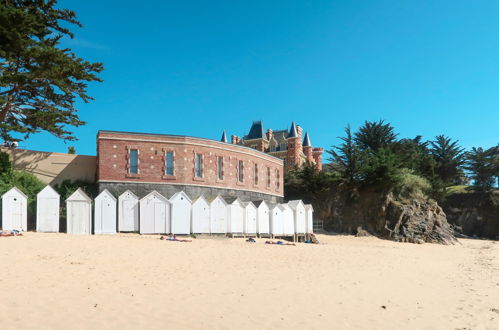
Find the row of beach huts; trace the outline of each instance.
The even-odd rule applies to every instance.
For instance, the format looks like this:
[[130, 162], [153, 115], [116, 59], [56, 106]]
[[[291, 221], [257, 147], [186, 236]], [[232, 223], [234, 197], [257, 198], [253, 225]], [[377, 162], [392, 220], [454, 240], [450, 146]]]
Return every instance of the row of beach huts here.
[[[116, 199], [107, 189], [103, 191], [93, 200], [79, 187], [66, 201], [66, 214], [67, 234], [112, 234], [118, 232], [138, 232], [142, 234], [226, 234], [230, 235], [279, 237], [288, 236], [295, 238], [313, 233], [313, 209], [311, 205], [306, 205], [300, 200], [289, 201], [288, 203], [271, 204], [264, 201], [246, 202], [236, 199], [229, 202], [220, 196], [206, 198], [202, 196], [194, 200], [190, 199], [184, 191], [178, 192], [168, 199], [156, 191], [151, 192], [141, 199], [128, 189]], [[36, 232], [59, 232], [60, 195], [49, 185], [38, 193], [36, 208]], [[2, 196], [2, 229], [27, 231], [27, 196], [15, 186]]]

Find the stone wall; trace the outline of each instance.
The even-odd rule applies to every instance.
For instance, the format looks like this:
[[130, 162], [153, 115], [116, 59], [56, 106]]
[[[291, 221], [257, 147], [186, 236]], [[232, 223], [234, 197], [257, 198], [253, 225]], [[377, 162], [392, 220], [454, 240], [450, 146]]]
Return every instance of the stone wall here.
[[211, 196], [220, 195], [224, 198], [233, 198], [238, 197], [244, 201], [249, 201], [264, 200], [271, 203], [279, 203], [283, 201], [283, 198], [278, 196], [272, 195], [249, 191], [240, 190], [198, 186], [161, 184], [147, 183], [126, 183], [104, 182], [99, 182], [98, 187], [100, 192], [107, 189], [117, 197], [127, 190], [130, 190], [140, 198], [155, 190], [168, 198], [177, 192], [182, 191], [186, 192], [189, 197], [193, 200], [202, 195], [207, 198]]

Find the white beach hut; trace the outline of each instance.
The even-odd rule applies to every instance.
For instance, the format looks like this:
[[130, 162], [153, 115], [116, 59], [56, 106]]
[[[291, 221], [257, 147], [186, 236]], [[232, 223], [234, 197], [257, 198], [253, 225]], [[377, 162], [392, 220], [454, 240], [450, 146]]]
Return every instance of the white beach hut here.
[[60, 196], [49, 184], [45, 188], [40, 191], [37, 195], [37, 203], [36, 226], [36, 232], [59, 232], [60, 204]]
[[302, 200], [292, 200], [288, 202], [288, 206], [291, 207], [292, 211], [293, 211], [294, 225], [295, 233], [298, 235], [303, 235], [307, 232], [306, 213], [305, 206]]
[[66, 208], [67, 214], [66, 218], [67, 222], [67, 234], [91, 234], [92, 228], [92, 217], [91, 206], [92, 202], [91, 198], [86, 195], [84, 191], [79, 187], [75, 192], [66, 199]]
[[192, 233], [201, 234], [210, 234], [210, 206], [207, 200], [202, 196], [201, 196], [195, 200], [192, 205], [191, 228]]
[[227, 232], [233, 236], [237, 234], [243, 234], [244, 230], [244, 207], [242, 201], [237, 198], [232, 202], [228, 206], [228, 225]]
[[280, 204], [282, 211], [283, 232], [283, 236], [294, 236], [295, 234], [294, 216], [293, 211], [290, 206], [286, 203], [282, 204]]
[[169, 200], [156, 191], [153, 191], [140, 200], [140, 234], [161, 234], [170, 233], [170, 215], [171, 205]]
[[283, 220], [282, 216], [283, 210], [280, 204], [276, 204], [271, 208], [270, 213], [270, 234], [273, 236], [282, 236], [284, 232], [283, 229]]
[[191, 233], [191, 218], [192, 202], [185, 192], [181, 191], [176, 193], [170, 198], [171, 208], [171, 234], [184, 234], [186, 235]]
[[118, 230], [121, 232], [135, 232], [139, 231], [139, 199], [134, 193], [128, 190], [119, 196], [118, 201]]
[[268, 204], [263, 200], [259, 201], [254, 202], [254, 203], [257, 208], [257, 234], [262, 235], [269, 235], [270, 233], [270, 210]]
[[251, 202], [246, 202], [248, 203], [244, 203], [244, 234], [247, 235], [256, 235], [257, 231], [257, 209], [255, 205]]
[[306, 204], [305, 206], [306, 218], [306, 222], [307, 226], [306, 227], [307, 233], [313, 233], [313, 212], [314, 212], [313, 208], [311, 204]]
[[208, 200], [210, 205], [210, 233], [215, 234], [223, 234], [227, 233], [227, 219], [228, 215], [227, 204], [223, 198], [218, 195]]
[[95, 199], [94, 204], [94, 234], [112, 234], [116, 233], [117, 213], [116, 209], [117, 205], [116, 206], [117, 201], [115, 197], [105, 188]]
[[2, 195], [2, 230], [12, 230], [27, 231], [27, 203], [28, 197], [19, 189], [14, 187]]

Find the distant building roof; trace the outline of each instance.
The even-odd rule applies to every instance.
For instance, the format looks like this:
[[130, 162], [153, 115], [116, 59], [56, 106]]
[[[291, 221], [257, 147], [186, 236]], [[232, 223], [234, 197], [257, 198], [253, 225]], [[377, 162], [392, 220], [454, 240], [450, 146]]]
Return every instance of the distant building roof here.
[[312, 146], [308, 133], [307, 131], [305, 134], [305, 136], [303, 142], [303, 147], [308, 147]]
[[263, 125], [261, 121], [254, 121], [248, 134], [245, 138], [248, 139], [260, 139], [266, 137], [265, 133], [264, 132]]
[[224, 130], [220, 141], [226, 143], [228, 143], [228, 139], [227, 138], [226, 133]]
[[298, 137], [296, 136], [298, 136], [296, 128], [294, 121], [292, 121], [291, 127], [289, 131], [288, 138]]

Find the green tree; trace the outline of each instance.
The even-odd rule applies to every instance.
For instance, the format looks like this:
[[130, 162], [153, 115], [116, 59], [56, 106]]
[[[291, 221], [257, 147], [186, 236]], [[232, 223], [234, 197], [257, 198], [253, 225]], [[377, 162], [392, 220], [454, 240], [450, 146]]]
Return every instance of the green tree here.
[[323, 219], [331, 212], [332, 201], [335, 197], [334, 192], [340, 180], [337, 173], [317, 170], [313, 164], [307, 162], [303, 167], [296, 167], [286, 172], [285, 179], [285, 198], [288, 200], [297, 199], [301, 199], [306, 203], [311, 203], [315, 211], [316, 217]]
[[35, 207], [36, 195], [46, 185], [31, 173], [23, 171], [14, 171], [8, 153], [0, 152], [0, 195], [2, 195], [13, 187], [16, 187], [25, 193], [28, 197], [28, 211], [31, 216], [35, 214]]
[[472, 150], [466, 153], [466, 160], [465, 169], [471, 173], [471, 178], [476, 188], [480, 190], [489, 190], [495, 184], [497, 173], [497, 166], [499, 155], [499, 147], [493, 147], [485, 150], [480, 147], [477, 148], [473, 147]]
[[358, 133], [356, 131], [354, 140], [358, 147], [362, 150], [370, 150], [374, 152], [382, 148], [386, 148], [392, 145], [396, 141], [397, 135], [394, 131], [394, 127], [387, 123], [381, 120], [376, 122], [365, 121], [364, 125], [359, 128]]
[[444, 190], [446, 186], [459, 183], [462, 177], [463, 171], [463, 165], [465, 161], [465, 156], [464, 149], [460, 146], [458, 141], [452, 141], [452, 139], [443, 135], [435, 136], [435, 141], [430, 141], [430, 153], [433, 157], [436, 163], [436, 174], [438, 178], [443, 184]]
[[402, 166], [398, 157], [391, 149], [381, 148], [375, 153], [370, 153], [366, 158], [366, 162], [363, 168], [364, 179], [363, 182], [364, 185], [370, 185], [389, 190], [397, 183]]
[[363, 154], [355, 142], [349, 125], [345, 129], [346, 137], [339, 137], [343, 142], [337, 147], [333, 147], [326, 152], [331, 155], [330, 162], [331, 162], [330, 166], [332, 170], [338, 172], [343, 179], [349, 184], [353, 184], [361, 182], [363, 177], [363, 173], [362, 169], [363, 163]]
[[87, 103], [93, 99], [87, 93], [87, 86], [89, 82], [102, 80], [96, 75], [104, 69], [102, 63], [92, 63], [79, 58], [70, 49], [60, 47], [60, 42], [63, 37], [73, 38], [73, 34], [67, 26], [74, 25], [81, 27], [73, 11], [66, 9], [56, 9], [57, 0], [2, 0], [0, 4], [0, 135], [5, 140], [19, 140], [12, 137], [11, 133], [22, 133], [25, 138], [36, 132], [45, 131], [65, 140], [75, 140], [73, 134], [68, 130], [68, 126], [79, 126], [85, 123], [78, 118], [75, 102], [78, 98]]
[[13, 168], [12, 165], [12, 163], [8, 154], [4, 152], [0, 152], [0, 175], [2, 176], [7, 174], [7, 175], [11, 173]]

